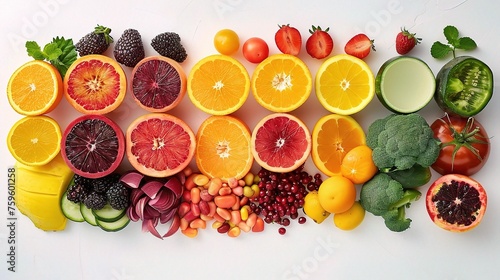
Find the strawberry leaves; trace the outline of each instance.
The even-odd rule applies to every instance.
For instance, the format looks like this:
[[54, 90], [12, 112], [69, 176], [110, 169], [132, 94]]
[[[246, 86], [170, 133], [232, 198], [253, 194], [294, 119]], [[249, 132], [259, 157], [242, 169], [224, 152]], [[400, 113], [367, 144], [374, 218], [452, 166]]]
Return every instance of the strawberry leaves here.
[[456, 57], [456, 49], [465, 50], [471, 50], [476, 49], [477, 45], [475, 41], [469, 37], [461, 37], [457, 28], [453, 26], [446, 26], [443, 31], [444, 34], [447, 41], [447, 44], [438, 41], [434, 42], [431, 48], [431, 54], [433, 57], [438, 59], [446, 57], [450, 52], [452, 53], [454, 58]]
[[27, 41], [25, 45], [28, 55], [36, 60], [46, 60], [52, 64], [58, 70], [63, 78], [65, 74], [70, 65], [77, 59], [77, 55], [75, 47], [73, 43], [72, 39], [64, 39], [64, 37], [56, 37], [49, 43], [44, 46], [42, 50], [41, 46], [37, 42], [33, 41]]

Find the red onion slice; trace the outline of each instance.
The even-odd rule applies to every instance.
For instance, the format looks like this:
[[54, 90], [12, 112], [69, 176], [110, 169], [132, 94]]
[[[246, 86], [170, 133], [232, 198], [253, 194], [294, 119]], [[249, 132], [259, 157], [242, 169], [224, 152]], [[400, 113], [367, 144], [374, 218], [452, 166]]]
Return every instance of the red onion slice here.
[[141, 182], [144, 177], [145, 176], [140, 173], [135, 171], [129, 171], [121, 176], [120, 181], [121, 181], [131, 188], [136, 189], [138, 189], [140, 186]]
[[155, 180], [153, 180], [146, 183], [142, 186], [141, 185], [141, 189], [149, 198], [154, 199], [157, 195], [160, 190], [163, 186], [164, 185], [160, 182]]
[[[164, 237], [168, 237], [172, 235], [176, 232], [177, 232], [180, 227], [180, 219], [178, 215], [175, 215], [174, 214], [172, 221], [172, 222], [168, 231], [162, 236]], [[174, 213], [175, 214], [175, 210]]]
[[144, 209], [146, 204], [149, 199], [148, 197], [144, 196], [143, 197], [139, 199], [135, 205], [135, 211], [138, 217], [142, 220], [144, 220]]
[[151, 233], [158, 238], [163, 239], [163, 238], [159, 233], [156, 228], [157, 223], [157, 219], [146, 219], [148, 220], [144, 220], [142, 224], [142, 228], [143, 232], [149, 232]]
[[131, 221], [136, 222], [140, 220], [140, 218], [135, 211], [135, 207], [128, 207], [126, 213], [128, 217], [129, 217]]
[[153, 199], [151, 199], [148, 203], [149, 205], [158, 211], [162, 213], [168, 210], [174, 206], [176, 201], [174, 194], [170, 191], [162, 191]]
[[173, 208], [168, 211], [169, 212], [162, 213], [162, 215], [160, 217], [160, 223], [164, 224], [168, 222], [175, 216], [177, 212], [175, 208]]
[[131, 205], [133, 205], [137, 204], [138, 200], [142, 197], [144, 196], [144, 194], [141, 189], [132, 189], [130, 195], [130, 199]]
[[176, 199], [178, 199], [182, 196], [183, 190], [183, 184], [175, 177], [173, 177], [169, 179], [164, 185], [166, 188], [171, 190], [175, 195]]

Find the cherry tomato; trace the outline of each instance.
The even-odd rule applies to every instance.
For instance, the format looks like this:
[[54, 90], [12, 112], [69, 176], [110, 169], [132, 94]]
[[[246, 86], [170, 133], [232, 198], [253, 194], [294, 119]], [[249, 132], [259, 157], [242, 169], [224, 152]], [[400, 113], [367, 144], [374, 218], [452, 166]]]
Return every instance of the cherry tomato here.
[[227, 55], [231, 55], [238, 51], [239, 47], [239, 38], [236, 32], [230, 29], [222, 29], [215, 34], [214, 39], [214, 45], [217, 51], [222, 54]]
[[435, 138], [442, 142], [441, 150], [436, 162], [431, 166], [434, 170], [442, 175], [454, 173], [469, 176], [476, 173], [483, 167], [487, 160], [490, 152], [490, 141], [485, 129], [478, 121], [473, 118], [467, 118], [447, 116], [435, 120], [431, 127]]
[[242, 49], [244, 57], [250, 62], [253, 63], [259, 63], [269, 56], [269, 48], [267, 44], [263, 39], [257, 37], [253, 37], [244, 42]]

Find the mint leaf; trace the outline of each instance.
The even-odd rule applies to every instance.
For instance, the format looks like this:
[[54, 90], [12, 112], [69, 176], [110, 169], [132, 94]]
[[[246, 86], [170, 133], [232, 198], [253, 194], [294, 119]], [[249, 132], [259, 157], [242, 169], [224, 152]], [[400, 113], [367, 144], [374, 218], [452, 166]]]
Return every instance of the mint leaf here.
[[454, 47], [458, 42], [459, 36], [459, 32], [457, 28], [453, 26], [446, 26], [444, 29], [444, 34], [449, 44], [453, 45]]
[[61, 52], [57, 58], [49, 60], [51, 64], [53, 64], [59, 71], [64, 78], [65, 73], [69, 67], [77, 58], [77, 52], [72, 39], [64, 39], [64, 37], [57, 37], [53, 39], [52, 43], [54, 43]]
[[47, 60], [58, 70], [63, 78], [66, 72], [69, 67], [77, 58], [77, 52], [72, 39], [64, 39], [64, 37], [56, 37], [49, 43], [44, 46], [43, 51], [37, 42], [31, 41], [27, 41], [25, 44], [26, 49], [29, 56], [37, 60]]
[[457, 57], [455, 53], [456, 49], [469, 50], [475, 49], [477, 46], [474, 40], [468, 37], [459, 37], [459, 32], [457, 28], [453, 26], [449, 25], [444, 28], [443, 32], [447, 40], [448, 44], [440, 43], [442, 42], [436, 41], [431, 47], [431, 55], [435, 58], [442, 58], [446, 56], [450, 52], [452, 51], [453, 57]]
[[445, 57], [448, 53], [453, 51], [454, 49], [448, 45], [442, 43], [438, 41], [437, 40], [431, 47], [431, 53], [432, 57], [437, 58], [441, 58]]
[[477, 46], [477, 45], [474, 40], [468, 37], [463, 37], [459, 39], [458, 44], [456, 47], [456, 48], [464, 50], [471, 50], [476, 48]]
[[45, 53], [46, 57], [49, 61], [57, 59], [62, 53], [61, 49], [60, 49], [56, 43], [50, 43], [46, 45], [45, 44], [43, 51]]
[[36, 60], [43, 60], [46, 58], [40, 47], [36, 42], [32, 41], [27, 41], [25, 45], [28, 55]]

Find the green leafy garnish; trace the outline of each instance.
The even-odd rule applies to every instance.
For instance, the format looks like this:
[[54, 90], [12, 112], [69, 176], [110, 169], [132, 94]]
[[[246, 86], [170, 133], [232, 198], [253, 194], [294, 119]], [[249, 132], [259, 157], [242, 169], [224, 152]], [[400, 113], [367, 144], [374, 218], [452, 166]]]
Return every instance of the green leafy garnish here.
[[27, 41], [25, 45], [29, 56], [37, 60], [47, 60], [58, 70], [63, 78], [66, 72], [69, 67], [77, 58], [77, 52], [72, 39], [64, 39], [64, 37], [56, 37], [49, 43], [45, 45], [42, 49], [38, 43], [33, 41]]
[[459, 32], [457, 28], [453, 26], [446, 26], [444, 29], [444, 34], [448, 44], [443, 43], [438, 41], [434, 42], [431, 48], [431, 55], [435, 58], [444, 58], [448, 53], [452, 52], [454, 58], [457, 57], [455, 53], [456, 49], [466, 50], [470, 50], [475, 49], [477, 45], [474, 40], [469, 37], [460, 37]]

